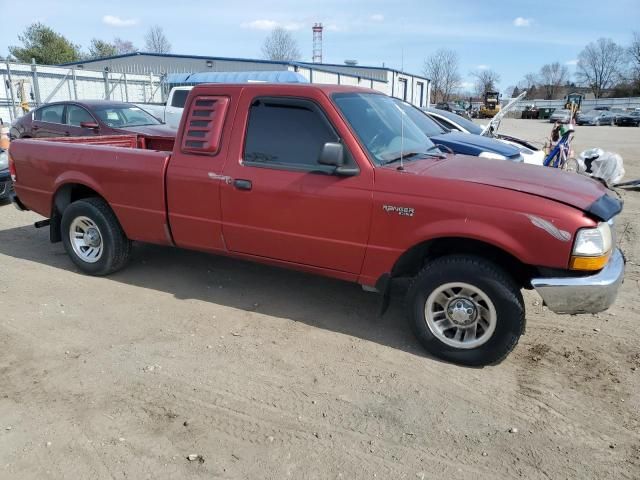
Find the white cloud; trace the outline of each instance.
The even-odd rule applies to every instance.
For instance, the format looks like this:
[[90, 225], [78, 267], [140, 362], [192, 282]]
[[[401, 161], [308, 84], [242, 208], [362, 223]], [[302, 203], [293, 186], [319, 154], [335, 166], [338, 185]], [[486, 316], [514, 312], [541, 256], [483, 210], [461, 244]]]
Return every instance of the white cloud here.
[[530, 18], [518, 17], [513, 20], [513, 25], [517, 27], [528, 27], [533, 23], [533, 19]]
[[380, 22], [384, 21], [384, 15], [377, 13], [379, 14], [374, 14], [370, 16], [371, 21]]
[[105, 15], [102, 19], [103, 23], [109, 26], [116, 27], [127, 27], [134, 26], [138, 24], [138, 19], [127, 19], [112, 15]]
[[290, 31], [299, 30], [304, 26], [300, 23], [295, 22], [283, 23], [268, 19], [259, 19], [249, 22], [245, 22], [241, 24], [241, 28], [256, 30], [265, 30], [269, 31], [275, 28], [280, 27]]
[[476, 66], [476, 68], [479, 70], [485, 70], [490, 68], [490, 66], [485, 64], [481, 64]]
[[459, 84], [458, 88], [462, 90], [467, 90], [471, 89], [475, 86], [474, 82], [466, 81], [464, 81]]
[[577, 59], [573, 59], [565, 62], [565, 65], [574, 66], [578, 64], [578, 60]]

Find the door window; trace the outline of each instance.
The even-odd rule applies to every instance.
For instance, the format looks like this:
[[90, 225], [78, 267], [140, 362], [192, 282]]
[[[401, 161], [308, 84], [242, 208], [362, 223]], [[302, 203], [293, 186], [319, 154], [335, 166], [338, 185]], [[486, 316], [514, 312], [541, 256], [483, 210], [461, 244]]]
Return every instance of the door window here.
[[64, 122], [62, 122], [64, 108], [64, 104], [58, 104], [54, 105], [48, 106], [36, 110], [35, 115], [35, 120], [51, 123], [56, 123], [60, 124]]
[[172, 97], [171, 106], [174, 107], [180, 108], [184, 108], [188, 94], [191, 92], [188, 90], [175, 90]]
[[85, 109], [79, 106], [75, 105], [68, 105], [67, 110], [67, 124], [79, 127], [82, 122], [95, 123], [95, 120], [91, 114]]
[[305, 100], [259, 99], [254, 102], [250, 109], [244, 156], [244, 163], [260, 166], [289, 167], [295, 169], [324, 170], [318, 160], [325, 142], [338, 142], [338, 137], [326, 118], [315, 104]]

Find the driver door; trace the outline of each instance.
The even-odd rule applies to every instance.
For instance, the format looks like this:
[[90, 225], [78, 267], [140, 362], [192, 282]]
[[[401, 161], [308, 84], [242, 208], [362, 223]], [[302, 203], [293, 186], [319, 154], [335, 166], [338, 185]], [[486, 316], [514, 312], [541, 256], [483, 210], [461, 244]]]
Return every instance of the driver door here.
[[[360, 273], [368, 240], [372, 203], [373, 176], [371, 170], [359, 165], [359, 174], [347, 177], [332, 174], [331, 169], [317, 163], [323, 145], [327, 142], [340, 142], [344, 137], [332, 124], [320, 103], [327, 100], [317, 91], [318, 100], [273, 96], [273, 87], [266, 91], [270, 97], [261, 97], [258, 89], [245, 89], [238, 111], [247, 113], [237, 115], [233, 130], [245, 133], [244, 141], [235, 142], [239, 149], [231, 154], [223, 172], [227, 180], [221, 187], [221, 198], [224, 239], [229, 251], [353, 274]], [[352, 156], [348, 155], [351, 163], [358, 166]]]

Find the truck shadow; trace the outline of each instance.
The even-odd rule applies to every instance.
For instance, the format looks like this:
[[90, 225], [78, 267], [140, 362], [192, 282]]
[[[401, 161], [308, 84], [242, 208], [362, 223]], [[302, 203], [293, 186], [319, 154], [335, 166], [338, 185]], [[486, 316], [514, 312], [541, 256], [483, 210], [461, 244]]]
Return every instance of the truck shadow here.
[[[247, 311], [255, 311], [360, 338], [421, 356], [429, 357], [414, 337], [402, 312], [402, 298], [395, 295], [384, 317], [379, 317], [380, 297], [376, 294], [364, 292], [359, 285], [279, 268], [197, 252], [136, 243], [130, 264], [121, 271], [106, 278], [111, 281], [152, 289], [171, 294], [178, 299], [195, 299]], [[49, 244], [48, 229], [36, 230], [31, 225], [0, 231], [0, 254], [83, 275], [68, 258], [61, 244]]]

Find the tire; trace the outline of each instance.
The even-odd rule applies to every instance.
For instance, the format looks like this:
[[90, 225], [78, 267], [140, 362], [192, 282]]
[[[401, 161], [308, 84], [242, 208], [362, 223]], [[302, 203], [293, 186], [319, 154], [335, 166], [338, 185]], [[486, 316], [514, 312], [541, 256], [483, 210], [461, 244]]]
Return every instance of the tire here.
[[[429, 263], [414, 279], [407, 292], [406, 304], [408, 317], [413, 330], [419, 341], [428, 352], [443, 360], [462, 365], [478, 367], [499, 363], [514, 349], [525, 329], [525, 308], [520, 289], [509, 275], [494, 264], [479, 257], [467, 255], [452, 255], [439, 258]], [[465, 323], [465, 328], [445, 327], [443, 332], [435, 323], [444, 321], [451, 325]], [[455, 293], [447, 299], [448, 307], [438, 300], [447, 291]], [[468, 315], [470, 301], [476, 314], [466, 319], [458, 317]], [[428, 316], [426, 311], [432, 311], [439, 302], [443, 310]], [[457, 340], [457, 334], [462, 330], [464, 339]], [[471, 339], [463, 348], [460, 342], [467, 341], [467, 335]], [[454, 309], [451, 316], [444, 311]]]
[[110, 274], [124, 267], [130, 256], [132, 243], [126, 236], [115, 215], [107, 203], [100, 198], [92, 197], [76, 201], [69, 205], [63, 212], [61, 223], [62, 242], [67, 253], [76, 266], [84, 273], [95, 276], [102, 276]]

